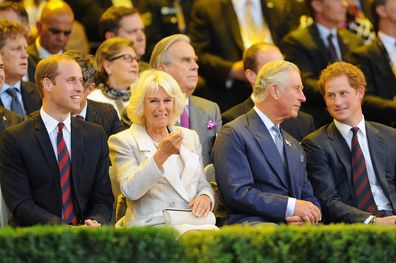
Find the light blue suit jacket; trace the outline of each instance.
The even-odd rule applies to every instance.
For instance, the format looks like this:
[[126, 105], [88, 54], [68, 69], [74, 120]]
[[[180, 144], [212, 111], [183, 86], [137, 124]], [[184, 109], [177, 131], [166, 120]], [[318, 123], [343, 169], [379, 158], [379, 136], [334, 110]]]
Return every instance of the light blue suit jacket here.
[[312, 187], [307, 178], [306, 169], [306, 158], [303, 150], [298, 141], [282, 130], [286, 165], [282, 161], [275, 144], [267, 128], [253, 108], [252, 110], [226, 125], [221, 130], [213, 149], [216, 180], [222, 196], [226, 210], [229, 215], [227, 223], [232, 224], [246, 222], [272, 222], [279, 223], [285, 221], [288, 197], [310, 201], [319, 207], [319, 203], [313, 195]]

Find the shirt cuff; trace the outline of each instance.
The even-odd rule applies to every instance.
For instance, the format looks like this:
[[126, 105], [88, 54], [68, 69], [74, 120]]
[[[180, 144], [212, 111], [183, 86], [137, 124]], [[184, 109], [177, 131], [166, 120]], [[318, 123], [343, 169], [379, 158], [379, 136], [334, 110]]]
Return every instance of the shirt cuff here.
[[369, 223], [374, 216], [372, 215], [370, 215], [366, 220], [365, 219], [363, 223], [365, 224], [369, 224]]
[[294, 214], [295, 206], [296, 202], [296, 198], [293, 198], [289, 197], [288, 199], [287, 206], [286, 215], [285, 215], [286, 217], [293, 216]]

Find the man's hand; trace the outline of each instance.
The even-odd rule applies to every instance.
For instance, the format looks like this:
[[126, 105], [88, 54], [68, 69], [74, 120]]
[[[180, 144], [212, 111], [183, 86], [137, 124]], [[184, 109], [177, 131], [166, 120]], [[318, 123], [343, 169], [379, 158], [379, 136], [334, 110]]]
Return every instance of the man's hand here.
[[394, 225], [396, 224], [396, 216], [394, 215], [385, 217], [379, 218], [378, 216], [375, 220], [375, 224], [378, 225], [385, 225], [389, 226]]
[[238, 61], [234, 63], [233, 64], [231, 70], [231, 74], [232, 78], [236, 79], [237, 80], [245, 80], [245, 74], [243, 66], [243, 61]]
[[321, 221], [321, 213], [320, 209], [311, 202], [302, 200], [297, 200], [296, 203], [294, 212], [294, 216], [298, 216], [307, 223], [316, 224], [320, 221]]
[[100, 227], [101, 225], [100, 223], [95, 220], [90, 219], [86, 219], [84, 222], [84, 226], [89, 227]]

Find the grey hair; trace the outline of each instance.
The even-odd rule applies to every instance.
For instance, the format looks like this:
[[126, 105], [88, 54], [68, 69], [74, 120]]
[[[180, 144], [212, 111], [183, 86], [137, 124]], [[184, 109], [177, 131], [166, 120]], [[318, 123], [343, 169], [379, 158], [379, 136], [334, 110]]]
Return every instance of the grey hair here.
[[295, 70], [299, 73], [301, 72], [296, 65], [290, 62], [286, 61], [272, 61], [267, 63], [262, 67], [258, 73], [255, 84], [253, 88], [254, 100], [256, 102], [260, 102], [264, 101], [268, 94], [268, 89], [271, 85], [276, 84], [282, 92], [283, 88], [290, 80], [288, 74], [290, 70]]
[[169, 55], [169, 51], [168, 53], [170, 47], [177, 42], [185, 42], [190, 43], [190, 41], [189, 37], [183, 34], [176, 34], [169, 36], [162, 39], [156, 44], [152, 52], [149, 63], [151, 67], [156, 68], [159, 64], [163, 64], [166, 65], [171, 63]]

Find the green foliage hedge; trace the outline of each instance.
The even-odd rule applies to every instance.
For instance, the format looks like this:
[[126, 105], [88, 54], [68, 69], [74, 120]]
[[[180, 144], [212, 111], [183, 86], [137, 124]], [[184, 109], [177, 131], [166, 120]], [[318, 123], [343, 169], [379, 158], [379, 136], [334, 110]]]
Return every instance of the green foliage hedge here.
[[396, 262], [396, 228], [360, 224], [352, 225], [345, 225], [298, 226], [266, 226], [256, 227], [242, 226], [224, 227], [221, 231], [204, 234], [197, 234], [186, 236], [183, 241], [190, 262], [209, 262], [213, 263], [242, 262], [250, 263], [255, 262], [285, 262], [289, 263], [296, 262], [316, 262], [332, 262], [336, 263], [349, 262]]
[[204, 231], [188, 234], [178, 241], [176, 232], [171, 229], [154, 227], [136, 228], [121, 228], [103, 227], [99, 229], [42, 226], [30, 228], [6, 229], [0, 230], [0, 262], [18, 263], [23, 262], [53, 262], [57, 263], [66, 262], [80, 263], [145, 262], [178, 262], [216, 263], [241, 262], [251, 263], [258, 262], [359, 262], [396, 262], [396, 228], [360, 225], [298, 226], [268, 226], [259, 226], [261, 227], [241, 226], [224, 227], [221, 231]]

